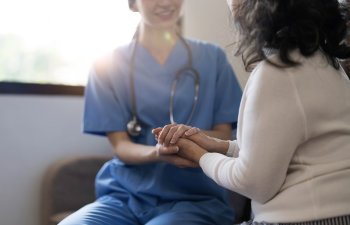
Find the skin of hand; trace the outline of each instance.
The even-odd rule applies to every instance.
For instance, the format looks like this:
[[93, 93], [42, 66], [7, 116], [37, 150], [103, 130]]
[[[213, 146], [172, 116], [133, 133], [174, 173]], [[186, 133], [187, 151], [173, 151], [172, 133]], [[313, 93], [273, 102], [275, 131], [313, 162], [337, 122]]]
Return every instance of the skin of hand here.
[[170, 124], [165, 126], [162, 128], [157, 128], [153, 130], [152, 131], [152, 132], [155, 136], [158, 143], [167, 147], [171, 145], [175, 144], [180, 137], [189, 136], [199, 132], [199, 129], [195, 127], [188, 126], [183, 124], [179, 124], [173, 123], [175, 124]]
[[227, 151], [229, 147], [229, 142], [227, 141], [212, 137], [211, 137], [200, 131], [199, 132], [193, 135], [186, 137], [188, 139], [192, 141], [198, 145], [202, 148], [209, 152], [215, 152], [220, 153], [226, 155]]
[[176, 146], [170, 146], [166, 148], [160, 145], [150, 146], [139, 144], [134, 143], [130, 138], [126, 132], [108, 132], [107, 135], [110, 143], [113, 149], [114, 154], [123, 162], [127, 164], [133, 165], [137, 165], [158, 162], [165, 162], [176, 166], [181, 168], [190, 167], [198, 167], [198, 164], [191, 161], [183, 158], [178, 155], [179, 148]]
[[[216, 152], [226, 154], [228, 149], [229, 144], [228, 141], [221, 140], [207, 135], [198, 128], [194, 127], [186, 126], [182, 125], [172, 124], [166, 126], [163, 128], [157, 128], [152, 131], [155, 135], [157, 142], [165, 147], [163, 148], [176, 144], [180, 137], [186, 138], [194, 142], [201, 147], [210, 152]], [[169, 144], [166, 142], [170, 142]]]
[[179, 148], [180, 150], [178, 154], [182, 157], [186, 159], [190, 160], [198, 164], [199, 165], [200, 158], [206, 153], [208, 152], [192, 141], [188, 139], [184, 138], [180, 138], [176, 144]]
[[188, 159], [184, 158], [178, 154], [179, 152], [179, 147], [177, 146], [171, 146], [165, 147], [159, 144], [156, 145], [157, 153], [157, 157], [160, 162], [165, 162], [176, 166], [180, 168], [192, 167], [194, 168], [199, 167], [199, 164], [192, 161]]

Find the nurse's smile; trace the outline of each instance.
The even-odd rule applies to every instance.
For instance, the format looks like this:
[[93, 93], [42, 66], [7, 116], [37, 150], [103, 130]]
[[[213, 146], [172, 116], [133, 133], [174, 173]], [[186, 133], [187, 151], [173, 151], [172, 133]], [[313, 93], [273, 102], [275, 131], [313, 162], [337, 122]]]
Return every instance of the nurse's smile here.
[[165, 20], [169, 20], [173, 18], [175, 10], [166, 10], [168, 11], [164, 11], [155, 13], [155, 15], [159, 17], [160, 19]]

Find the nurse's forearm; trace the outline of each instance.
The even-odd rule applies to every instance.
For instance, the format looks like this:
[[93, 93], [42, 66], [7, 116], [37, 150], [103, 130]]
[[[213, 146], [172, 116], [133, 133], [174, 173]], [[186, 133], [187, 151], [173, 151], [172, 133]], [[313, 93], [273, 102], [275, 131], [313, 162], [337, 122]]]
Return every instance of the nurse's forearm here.
[[223, 140], [232, 140], [232, 125], [230, 124], [221, 124], [213, 126], [212, 130], [202, 130], [205, 134], [211, 137], [217, 138]]
[[168, 148], [169, 154], [161, 154], [157, 147], [138, 144], [130, 143], [125, 142], [118, 145], [115, 152], [118, 158], [123, 162], [130, 165], [137, 165], [151, 163], [160, 162], [164, 162], [181, 168], [190, 167], [199, 167], [198, 164], [187, 159], [181, 157], [174, 153], [170, 153], [174, 151], [169, 149], [170, 148], [175, 149], [175, 146], [169, 147]]
[[108, 133], [107, 134], [108, 138], [113, 150], [114, 154], [123, 162], [127, 164], [134, 164], [132, 165], [140, 164], [144, 164], [154, 162], [154, 155], [156, 151], [156, 150], [154, 146], [149, 146], [138, 144], [133, 143], [132, 141], [126, 132], [110, 132]]
[[122, 142], [117, 145], [117, 146], [113, 148], [115, 154], [119, 159], [120, 160], [126, 164], [134, 165], [145, 164], [156, 162], [156, 148], [153, 146], [149, 146], [137, 144], [130, 142]]
[[132, 165], [149, 164], [147, 163], [162, 162], [168, 163], [182, 168], [187, 167], [198, 167], [199, 165], [193, 162], [183, 158], [177, 155], [178, 149], [176, 146], [170, 146], [165, 149], [159, 149], [155, 146], [151, 146], [133, 143], [126, 132], [111, 132], [107, 134], [108, 138], [112, 146], [113, 150], [115, 154], [120, 160], [126, 164]]
[[206, 130], [202, 130], [205, 134], [211, 137], [217, 138], [223, 140], [232, 140], [232, 132], [230, 131], [222, 131]]

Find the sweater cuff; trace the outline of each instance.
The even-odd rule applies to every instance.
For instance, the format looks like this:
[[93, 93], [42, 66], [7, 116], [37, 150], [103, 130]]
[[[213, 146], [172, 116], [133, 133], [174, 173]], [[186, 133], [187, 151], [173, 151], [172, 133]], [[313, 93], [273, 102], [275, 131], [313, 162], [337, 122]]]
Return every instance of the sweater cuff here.
[[239, 148], [237, 142], [237, 140], [233, 140], [235, 141], [229, 141], [229, 146], [228, 150], [226, 154], [226, 156], [231, 157], [237, 158], [239, 155]]

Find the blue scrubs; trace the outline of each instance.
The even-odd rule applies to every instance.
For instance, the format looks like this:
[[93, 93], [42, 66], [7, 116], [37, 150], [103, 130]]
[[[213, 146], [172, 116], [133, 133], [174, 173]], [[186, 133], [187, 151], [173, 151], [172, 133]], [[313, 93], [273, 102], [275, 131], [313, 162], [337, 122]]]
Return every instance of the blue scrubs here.
[[[200, 168], [188, 168], [182, 169], [166, 163], [156, 163], [134, 166], [125, 164], [116, 157], [106, 163], [97, 175], [96, 182], [97, 200], [81, 209], [63, 221], [61, 224], [119, 224], [123, 225], [132, 224], [162, 225], [167, 224], [217, 224], [224, 225], [233, 223], [233, 212], [226, 202], [226, 191], [204, 174]], [[85, 94], [85, 107], [83, 129], [85, 133], [103, 135], [107, 132], [118, 131], [126, 131], [126, 125], [132, 118], [130, 91], [130, 61], [134, 40], [131, 43], [114, 51], [103, 73], [95, 66], [91, 71]], [[236, 122], [242, 92], [230, 65], [224, 53], [218, 46], [208, 43], [186, 39], [193, 53], [193, 65], [198, 71], [200, 75], [200, 86], [198, 103], [192, 120], [189, 125], [209, 130], [215, 125], [219, 124]], [[135, 98], [138, 118], [143, 128], [141, 135], [132, 140], [137, 143], [154, 146], [156, 142], [150, 130], [170, 123], [169, 118], [169, 107], [170, 93], [176, 73], [181, 67], [188, 65], [189, 58], [185, 47], [182, 42], [178, 41], [164, 65], [160, 65], [140, 43], [136, 50], [134, 69]], [[195, 91], [195, 82], [192, 75], [182, 75], [178, 82], [174, 99], [174, 120], [178, 123], [185, 123], [191, 113]]]

